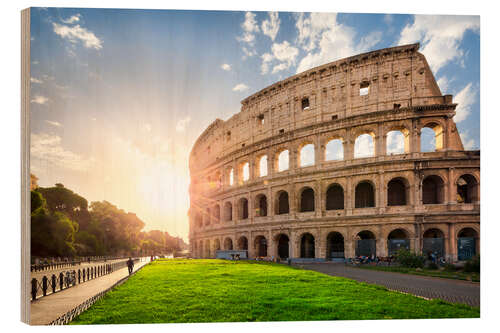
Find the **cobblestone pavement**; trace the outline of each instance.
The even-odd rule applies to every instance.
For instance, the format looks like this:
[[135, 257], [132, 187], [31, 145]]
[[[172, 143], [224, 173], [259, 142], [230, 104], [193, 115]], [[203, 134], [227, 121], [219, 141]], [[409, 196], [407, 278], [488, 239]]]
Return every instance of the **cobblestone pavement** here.
[[347, 266], [343, 264], [333, 263], [312, 263], [310, 264], [297, 264], [296, 266], [306, 269], [312, 270], [334, 276], [339, 276], [357, 280], [355, 281], [370, 283], [384, 286], [388, 289], [407, 293], [431, 299], [441, 299], [453, 303], [463, 303], [471, 306], [480, 307], [480, 284], [476, 283], [458, 280], [428, 277], [415, 275], [371, 270]]

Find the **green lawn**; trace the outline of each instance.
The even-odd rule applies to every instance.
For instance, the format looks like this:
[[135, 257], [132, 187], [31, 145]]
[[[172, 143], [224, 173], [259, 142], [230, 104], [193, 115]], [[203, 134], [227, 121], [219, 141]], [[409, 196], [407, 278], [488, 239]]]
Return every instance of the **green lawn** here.
[[310, 320], [418, 318], [454, 318], [459, 317], [472, 318], [480, 317], [479, 309], [463, 305], [452, 304], [437, 300], [428, 301], [417, 297], [390, 291], [383, 287], [361, 283], [344, 278], [330, 276], [320, 273], [273, 263], [244, 261], [200, 260], [160, 260], [146, 266], [122, 285], [113, 290], [74, 320], [73, 324], [159, 323], [265, 321], [297, 321]]
[[453, 271], [425, 269], [418, 270], [415, 268], [409, 268], [394, 266], [379, 266], [363, 265], [358, 266], [358, 268], [369, 269], [381, 271], [385, 271], [402, 273], [434, 277], [454, 279], [461, 280], [466, 280], [474, 282], [480, 282], [480, 273], [457, 271]]

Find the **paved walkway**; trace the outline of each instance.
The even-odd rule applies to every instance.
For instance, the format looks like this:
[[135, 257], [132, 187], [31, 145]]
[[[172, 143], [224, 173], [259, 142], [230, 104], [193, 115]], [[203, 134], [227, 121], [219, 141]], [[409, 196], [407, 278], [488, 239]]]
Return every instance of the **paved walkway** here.
[[476, 283], [458, 280], [429, 277], [408, 274], [389, 272], [371, 270], [347, 266], [343, 264], [333, 263], [312, 263], [310, 264], [297, 264], [296, 266], [324, 273], [329, 275], [349, 278], [357, 281], [375, 284], [384, 286], [391, 290], [403, 292], [431, 299], [440, 299], [454, 303], [463, 303], [471, 306], [480, 307], [480, 284]]
[[[124, 277], [128, 276], [128, 268], [125, 267], [109, 274], [86, 282], [56, 293], [41, 298], [31, 303], [30, 320], [30, 325], [46, 325], [73, 309], [95, 295], [111, 286]], [[134, 265], [134, 272], [149, 262], [149, 258], [144, 261], [139, 262]]]

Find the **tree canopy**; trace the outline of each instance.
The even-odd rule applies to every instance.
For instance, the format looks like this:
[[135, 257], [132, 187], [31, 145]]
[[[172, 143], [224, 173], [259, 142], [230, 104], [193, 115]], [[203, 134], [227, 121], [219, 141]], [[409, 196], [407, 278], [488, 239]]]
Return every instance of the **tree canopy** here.
[[43, 188], [39, 187], [31, 191], [31, 248], [32, 256], [39, 257], [59, 257], [116, 255], [149, 254], [164, 254], [182, 249], [187, 246], [181, 238], [172, 236], [167, 232], [158, 230], [144, 231], [145, 223], [134, 213], [125, 211], [106, 201], [96, 201], [89, 204], [86, 199], [60, 184], [56, 183], [54, 187]]

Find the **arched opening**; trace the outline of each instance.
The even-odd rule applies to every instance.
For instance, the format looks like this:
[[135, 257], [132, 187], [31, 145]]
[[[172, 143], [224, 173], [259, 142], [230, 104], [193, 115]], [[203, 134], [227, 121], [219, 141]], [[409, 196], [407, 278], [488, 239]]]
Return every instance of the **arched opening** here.
[[458, 256], [458, 260], [462, 261], [463, 260], [468, 260], [477, 255], [479, 249], [478, 234], [474, 229], [470, 228], [463, 228], [458, 234], [457, 244]]
[[261, 235], [255, 238], [254, 246], [255, 248], [255, 252], [257, 257], [267, 257], [267, 241], [265, 237]]
[[220, 241], [219, 239], [215, 239], [214, 242], [214, 250], [216, 251], [221, 250]]
[[241, 236], [238, 240], [237, 244], [238, 250], [248, 250], [248, 240], [245, 236]]
[[228, 182], [230, 186], [233, 186], [234, 184], [234, 169], [232, 168], [230, 168], [228, 174]]
[[280, 234], [277, 238], [277, 256], [282, 259], [287, 259], [289, 256], [289, 240], [288, 236], [284, 234]]
[[268, 174], [268, 162], [267, 155], [264, 155], [259, 158], [259, 164], [258, 162], [259, 170], [259, 176], [262, 177], [267, 176]]
[[371, 157], [375, 156], [374, 139], [374, 134], [370, 133], [371, 134], [362, 134], [357, 137], [355, 141], [354, 152], [354, 158], [360, 158]]
[[344, 160], [343, 144], [341, 139], [333, 139], [328, 142], [325, 147], [325, 160], [327, 161]]
[[403, 178], [398, 177], [390, 180], [387, 186], [387, 206], [400, 206], [407, 205], [407, 194], [409, 190], [409, 187], [406, 180]]
[[424, 126], [421, 130], [421, 152], [429, 152], [438, 151], [443, 149], [443, 140], [444, 134], [442, 126], [436, 123], [430, 123]]
[[326, 210], [340, 210], [344, 209], [344, 195], [343, 188], [338, 184], [331, 184], [328, 188], [326, 194]]
[[289, 169], [289, 152], [288, 150], [284, 150], [280, 152], [278, 156], [278, 163], [277, 168], [278, 172], [281, 172]]
[[440, 176], [432, 175], [425, 178], [422, 183], [422, 200], [423, 204], [442, 204], [444, 201], [444, 183]]
[[355, 254], [356, 256], [375, 257], [376, 255], [376, 240], [375, 235], [370, 231], [366, 230], [358, 233], [356, 237], [356, 247]]
[[211, 212], [210, 208], [206, 208], [205, 223], [206, 226], [210, 225], [211, 221]]
[[445, 253], [444, 252], [444, 236], [442, 231], [436, 228], [432, 228], [424, 232], [423, 237], [423, 245], [422, 250], [423, 254], [430, 257], [431, 252], [435, 254], [437, 258], [444, 257]]
[[214, 221], [214, 223], [219, 223], [220, 221], [220, 207], [219, 205], [215, 205], [213, 209]]
[[203, 224], [203, 219], [201, 214], [199, 213], [201, 212], [196, 212], [195, 217], [195, 223], [198, 228], [202, 228]]
[[226, 202], [224, 205], [224, 221], [229, 222], [227, 221], [232, 221], [232, 209], [233, 211], [232, 203], [230, 202]]
[[307, 187], [302, 190], [300, 198], [300, 211], [303, 212], [310, 212], [315, 210], [315, 204], [314, 191], [311, 187]]
[[474, 176], [469, 174], [465, 174], [460, 177], [457, 181], [457, 203], [471, 203], [478, 202], [478, 185], [477, 181]]
[[250, 176], [250, 171], [249, 162], [245, 162], [241, 164], [240, 173], [240, 178], [242, 182], [245, 182], [249, 180]]
[[224, 249], [227, 250], [233, 250], [233, 243], [231, 238], [227, 237], [226, 239], [225, 237], [224, 244]]
[[256, 216], [258, 217], [262, 217], [267, 216], [267, 199], [265, 195], [264, 194], [260, 194], [256, 196], [255, 202], [255, 206]]
[[375, 207], [375, 194], [373, 186], [370, 182], [366, 181], [362, 181], [356, 186], [355, 191], [355, 208]]
[[245, 198], [241, 198], [239, 201], [239, 219], [242, 220], [247, 219], [248, 217], [248, 200]]
[[406, 129], [404, 134], [402, 130], [394, 130], [387, 133], [386, 140], [386, 154], [391, 155], [402, 154], [409, 151], [409, 134]]
[[205, 242], [205, 256], [206, 258], [210, 258], [211, 256], [210, 242], [211, 241], [207, 240]]
[[345, 258], [344, 251], [344, 238], [341, 233], [337, 232], [330, 232], [327, 237], [327, 253], [326, 255], [327, 259]]
[[279, 191], [278, 194], [276, 209], [276, 214], [279, 215], [284, 214], [288, 214], [289, 212], [289, 197], [287, 192], [285, 191]]
[[314, 237], [311, 233], [306, 233], [302, 235], [301, 240], [301, 258], [315, 258], [315, 242]]
[[399, 250], [402, 249], [410, 250], [410, 240], [409, 240], [406, 232], [402, 229], [396, 229], [392, 231], [391, 231], [388, 236], [388, 252], [389, 256], [396, 255]]
[[299, 166], [302, 167], [310, 166], [314, 165], [315, 161], [315, 156], [314, 145], [312, 144], [305, 144], [299, 151]]
[[220, 171], [217, 171], [214, 176], [214, 187], [218, 189], [221, 187], [222, 183], [222, 176]]

